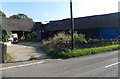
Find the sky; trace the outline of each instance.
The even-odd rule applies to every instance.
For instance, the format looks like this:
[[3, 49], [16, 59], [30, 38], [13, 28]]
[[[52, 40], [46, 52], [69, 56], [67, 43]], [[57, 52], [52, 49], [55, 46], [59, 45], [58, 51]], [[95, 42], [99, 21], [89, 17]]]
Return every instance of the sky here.
[[[0, 2], [0, 10], [4, 12], [7, 16], [8, 17], [15, 14], [22, 13], [28, 15], [28, 17], [32, 18], [35, 22], [44, 22], [42, 23], [48, 22], [54, 20], [59, 20], [67, 18], [70, 18], [70, 7], [69, 0], [43, 0], [45, 1], [41, 0], [25, 0], [27, 1], [23, 0], [2, 0], [2, 2]], [[118, 4], [119, 0], [73, 0], [73, 16], [74, 18], [78, 17], [82, 17], [96, 15], [106, 14], [118, 12]]]

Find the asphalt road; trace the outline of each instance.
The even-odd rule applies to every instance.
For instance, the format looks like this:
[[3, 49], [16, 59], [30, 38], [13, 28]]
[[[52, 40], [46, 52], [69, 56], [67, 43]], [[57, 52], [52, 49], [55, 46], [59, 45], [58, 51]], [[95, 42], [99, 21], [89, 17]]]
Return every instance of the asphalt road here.
[[59, 61], [49, 62], [41, 64], [35, 65], [24, 67], [11, 69], [5, 70], [3, 70], [3, 74], [2, 72], [3, 77], [118, 77], [118, 65], [114, 65], [108, 68], [105, 67], [107, 66], [114, 63], [118, 62], [118, 51], [113, 51], [115, 52], [112, 52], [100, 54], [88, 56], [75, 58], [63, 60]]

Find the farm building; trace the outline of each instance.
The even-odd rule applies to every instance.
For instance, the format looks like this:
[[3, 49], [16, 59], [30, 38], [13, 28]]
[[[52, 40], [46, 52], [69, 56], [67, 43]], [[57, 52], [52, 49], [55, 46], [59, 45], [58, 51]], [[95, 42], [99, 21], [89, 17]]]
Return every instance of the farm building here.
[[8, 18], [0, 17], [0, 23], [1, 21], [0, 26], [2, 26], [1, 29], [8, 30], [12, 31], [12, 33], [17, 33], [18, 35], [19, 40], [21, 40], [23, 36], [27, 36], [28, 33], [30, 33], [34, 32], [36, 35], [36, 39], [40, 40], [41, 38], [40, 39], [41, 35], [39, 32], [41, 29], [41, 24], [42, 26], [41, 22], [34, 22], [25, 20], [15, 19]]
[[32, 29], [30, 30], [35, 33], [36, 37], [37, 40], [41, 40], [43, 38], [43, 34], [45, 29], [46, 24], [42, 24], [41, 22], [35, 22]]
[[[110, 14], [99, 15], [84, 17], [76, 18], [74, 19], [75, 25], [75, 31], [77, 31], [79, 33], [85, 34], [86, 36], [86, 38], [90, 38], [105, 39], [118, 39], [118, 37], [120, 34], [120, 29], [118, 25], [118, 14], [120, 13], [112, 13]], [[51, 36], [52, 36], [57, 33], [62, 31], [69, 32], [71, 28], [70, 21], [71, 23], [70, 19], [62, 19], [64, 20], [51, 21], [45, 26], [47, 27], [45, 31], [44, 36], [48, 37]]]
[[[13, 33], [17, 33], [19, 37], [19, 39], [23, 36], [28, 34], [29, 33], [34, 32], [36, 35], [36, 39], [40, 40], [46, 38], [52, 37], [55, 33], [56, 34], [60, 32], [63, 32], [70, 33], [71, 25], [70, 26], [71, 22], [70, 19], [66, 19], [54, 21], [51, 21], [47, 24], [43, 24], [40, 22], [33, 22], [25, 20], [15, 19], [6, 18], [0, 17], [0, 26], [2, 26], [2, 29], [7, 30], [9, 30], [13, 32]], [[77, 31], [79, 33], [85, 34], [86, 36], [86, 38], [90, 38], [105, 39], [118, 39], [118, 38], [120, 34], [120, 30], [118, 22], [119, 21], [118, 18], [118, 14], [120, 13], [112, 13], [110, 14], [99, 15], [84, 17], [76, 18], [74, 19], [75, 25], [75, 31]]]

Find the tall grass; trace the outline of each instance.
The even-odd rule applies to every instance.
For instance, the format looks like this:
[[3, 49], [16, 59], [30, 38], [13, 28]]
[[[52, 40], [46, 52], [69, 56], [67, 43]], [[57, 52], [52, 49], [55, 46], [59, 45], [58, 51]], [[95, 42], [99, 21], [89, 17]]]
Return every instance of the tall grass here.
[[13, 60], [14, 59], [11, 53], [7, 53], [6, 55], [6, 59], [5, 62], [9, 62]]

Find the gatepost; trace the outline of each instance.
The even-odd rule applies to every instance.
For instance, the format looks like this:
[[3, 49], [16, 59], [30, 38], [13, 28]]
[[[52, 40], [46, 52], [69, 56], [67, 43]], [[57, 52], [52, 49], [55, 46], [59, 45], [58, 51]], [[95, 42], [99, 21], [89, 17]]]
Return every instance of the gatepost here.
[[2, 45], [2, 63], [5, 63], [7, 50], [7, 45], [3, 44]]

